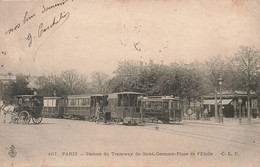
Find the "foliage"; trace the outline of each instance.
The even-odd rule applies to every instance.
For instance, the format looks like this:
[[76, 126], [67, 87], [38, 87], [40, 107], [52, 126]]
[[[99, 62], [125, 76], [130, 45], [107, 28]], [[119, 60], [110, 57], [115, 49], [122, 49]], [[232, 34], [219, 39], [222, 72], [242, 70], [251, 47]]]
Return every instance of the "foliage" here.
[[26, 76], [18, 76], [16, 82], [12, 81], [5, 84], [1, 83], [3, 98], [8, 100], [12, 99], [12, 96], [19, 94], [32, 94], [33, 90], [37, 90], [42, 96], [64, 96], [74, 94], [98, 93], [105, 94], [113, 92], [129, 91], [140, 92], [149, 95], [174, 95], [190, 101], [195, 99], [200, 100], [201, 96], [215, 91], [219, 89], [218, 80], [221, 76], [224, 79], [222, 88], [228, 90], [253, 90], [259, 92], [260, 80], [259, 70], [260, 66], [260, 51], [252, 47], [241, 47], [234, 56], [228, 61], [219, 56], [214, 56], [204, 63], [196, 62], [196, 61], [189, 64], [179, 63], [174, 62], [169, 65], [156, 64], [151, 61], [148, 65], [132, 60], [119, 62], [118, 67], [114, 72], [114, 76], [110, 79], [107, 74], [100, 72], [93, 72], [91, 78], [91, 83], [88, 83], [85, 75], [81, 75], [74, 69], [63, 71], [58, 75], [32, 77]]
[[1, 83], [3, 87], [2, 92], [2, 97], [7, 103], [11, 104], [13, 101], [13, 97], [17, 95], [20, 95], [33, 94], [33, 90], [27, 87], [28, 83], [28, 76], [22, 75], [20, 75], [16, 77], [16, 81], [13, 81], [13, 80], [7, 83]]
[[108, 93], [108, 75], [102, 72], [98, 72], [96, 71], [92, 73], [92, 79], [91, 86], [92, 86], [91, 88], [93, 93], [97, 93], [104, 94]]
[[234, 75], [233, 74], [234, 78], [239, 79], [240, 83], [238, 86], [236, 83], [236, 86], [248, 91], [253, 90], [257, 90], [258, 88], [258, 84], [257, 86], [258, 80], [259, 71], [260, 65], [260, 51], [257, 49], [253, 47], [252, 48], [250, 47], [241, 46], [231, 61], [232, 66], [234, 67], [233, 71], [238, 75]]

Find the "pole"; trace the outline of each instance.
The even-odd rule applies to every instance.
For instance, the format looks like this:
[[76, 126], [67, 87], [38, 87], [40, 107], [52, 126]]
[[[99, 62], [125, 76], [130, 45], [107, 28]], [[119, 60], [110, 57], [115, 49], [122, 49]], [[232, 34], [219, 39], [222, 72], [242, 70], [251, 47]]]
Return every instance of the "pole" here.
[[217, 98], [217, 90], [215, 87], [215, 122], [218, 122], [218, 112], [217, 109], [218, 111]]
[[251, 124], [251, 100], [250, 95], [250, 91], [249, 89], [248, 96], [248, 113], [247, 111], [248, 115], [247, 114], [248, 117], [248, 124]]
[[221, 84], [220, 87], [220, 108], [219, 119], [219, 123], [223, 123], [223, 116], [222, 103], [222, 95]]
[[241, 102], [239, 102], [239, 124], [242, 124], [241, 113]]

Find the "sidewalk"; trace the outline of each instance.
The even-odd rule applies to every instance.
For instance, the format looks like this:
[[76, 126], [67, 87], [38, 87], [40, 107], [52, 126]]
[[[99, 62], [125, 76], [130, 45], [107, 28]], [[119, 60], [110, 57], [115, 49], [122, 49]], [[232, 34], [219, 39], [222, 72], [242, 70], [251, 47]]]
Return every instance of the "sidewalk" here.
[[239, 124], [239, 119], [231, 118], [225, 118], [223, 119], [223, 123], [216, 122], [214, 118], [209, 119], [211, 120], [182, 120], [182, 123], [189, 124], [189, 123], [194, 124], [201, 124], [212, 125], [229, 126], [238, 126], [249, 125], [260, 126], [260, 118], [257, 118], [251, 119], [251, 124], [248, 124], [247, 119], [248, 118], [243, 118], [242, 120], [242, 124]]

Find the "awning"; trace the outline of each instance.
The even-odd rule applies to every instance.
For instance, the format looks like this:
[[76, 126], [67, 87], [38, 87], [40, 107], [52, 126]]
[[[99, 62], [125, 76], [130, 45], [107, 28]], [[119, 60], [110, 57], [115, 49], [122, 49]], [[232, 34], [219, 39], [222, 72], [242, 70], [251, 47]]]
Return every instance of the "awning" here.
[[227, 105], [231, 103], [233, 99], [222, 99], [222, 105]]
[[[215, 100], [213, 99], [214, 100], [210, 99], [212, 100], [205, 100], [203, 101], [203, 105], [215, 105]], [[222, 105], [227, 105], [231, 103], [233, 99], [222, 99]], [[217, 102], [218, 106], [220, 104], [220, 100], [218, 98]]]
[[[215, 100], [204, 100], [203, 103], [205, 105], [214, 105], [215, 104]], [[220, 100], [216, 101], [219, 102], [219, 101]]]

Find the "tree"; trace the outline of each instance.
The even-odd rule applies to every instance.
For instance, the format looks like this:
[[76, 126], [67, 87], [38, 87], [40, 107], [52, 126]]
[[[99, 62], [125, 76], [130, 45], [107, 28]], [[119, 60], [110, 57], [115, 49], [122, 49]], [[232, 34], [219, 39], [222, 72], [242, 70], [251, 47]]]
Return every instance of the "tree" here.
[[89, 91], [88, 88], [87, 78], [83, 75], [79, 75], [77, 71], [73, 69], [71, 70], [62, 71], [60, 75], [64, 85], [68, 91], [68, 94], [80, 94], [87, 93]]
[[39, 86], [39, 90], [38, 88], [39, 94], [40, 94], [47, 97], [56, 95], [57, 96], [65, 96], [69, 95], [69, 91], [63, 81], [61, 77], [60, 76], [52, 75], [50, 76], [41, 76], [37, 77], [38, 82]]
[[198, 71], [197, 70], [193, 68], [187, 69], [188, 68], [179, 67], [177, 71], [176, 72], [175, 80], [176, 88], [177, 95], [182, 98], [186, 98], [188, 101], [190, 107], [190, 104], [191, 100], [200, 99], [202, 94], [203, 87], [202, 86], [202, 78]]
[[244, 88], [247, 92], [247, 97], [248, 103], [247, 110], [248, 122], [250, 125], [251, 121], [251, 99], [250, 94], [251, 90], [255, 90], [254, 91], [258, 89], [257, 80], [259, 72], [260, 64], [260, 51], [254, 47], [250, 48], [252, 47], [241, 46], [239, 50], [237, 52], [232, 60], [231, 64], [235, 67], [235, 70], [241, 75], [237, 76], [242, 80], [243, 85], [241, 85], [242, 90]]
[[140, 74], [142, 67], [137, 63], [139, 62], [131, 61], [121, 61], [123, 62], [119, 62], [119, 67], [114, 72], [115, 76], [109, 81], [108, 85], [112, 92], [131, 91], [137, 91], [138, 89], [137, 85]]
[[4, 100], [11, 104], [13, 103], [13, 97], [17, 95], [28, 95], [33, 94], [33, 90], [29, 88], [28, 87], [28, 77], [30, 76], [20, 75], [16, 77], [16, 81], [9, 81], [9, 82], [4, 84], [3, 86], [2, 95], [3, 100]]
[[99, 93], [104, 94], [108, 93], [108, 75], [102, 72], [97, 72], [97, 71], [93, 73], [92, 74], [92, 91], [95, 93]]
[[[219, 85], [218, 80], [221, 77], [227, 78], [229, 77], [224, 77], [224, 70], [225, 64], [223, 59], [219, 56], [214, 56], [208, 61], [206, 61], [206, 68], [208, 72], [206, 75], [207, 80], [204, 81], [208, 83], [207, 84], [209, 91], [210, 92], [214, 91], [215, 96], [215, 119], [217, 122], [218, 118], [218, 112], [217, 97], [217, 93]], [[227, 83], [226, 80], [225, 83]], [[212, 89], [213, 87], [213, 91]]]

